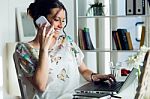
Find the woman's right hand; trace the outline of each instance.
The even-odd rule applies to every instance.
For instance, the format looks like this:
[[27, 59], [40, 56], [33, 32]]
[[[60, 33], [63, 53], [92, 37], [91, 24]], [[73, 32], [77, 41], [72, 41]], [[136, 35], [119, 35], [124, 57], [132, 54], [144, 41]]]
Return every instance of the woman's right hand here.
[[39, 26], [38, 31], [39, 37], [40, 49], [43, 50], [47, 50], [53, 47], [55, 43], [58, 36], [58, 33], [55, 33], [53, 29], [54, 29], [54, 26], [53, 25], [49, 26], [46, 25], [48, 24], [44, 24], [41, 26]]

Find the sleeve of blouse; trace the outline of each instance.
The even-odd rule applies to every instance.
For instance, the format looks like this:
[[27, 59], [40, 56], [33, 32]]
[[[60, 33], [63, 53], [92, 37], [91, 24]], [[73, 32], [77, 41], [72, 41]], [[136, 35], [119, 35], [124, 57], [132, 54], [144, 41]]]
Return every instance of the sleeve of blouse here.
[[35, 70], [35, 66], [36, 66], [35, 62], [33, 62], [31, 54], [25, 45], [21, 43], [18, 43], [16, 46], [15, 54], [16, 53], [17, 53], [18, 63], [19, 71], [17, 72], [19, 72], [21, 76], [28, 77], [34, 76], [33, 75]]
[[78, 45], [74, 42], [70, 36], [68, 36], [69, 42], [71, 43], [72, 47], [71, 49], [75, 56], [78, 66], [80, 66], [80, 65], [84, 58], [84, 54], [83, 53], [79, 47], [80, 46], [76, 46]]

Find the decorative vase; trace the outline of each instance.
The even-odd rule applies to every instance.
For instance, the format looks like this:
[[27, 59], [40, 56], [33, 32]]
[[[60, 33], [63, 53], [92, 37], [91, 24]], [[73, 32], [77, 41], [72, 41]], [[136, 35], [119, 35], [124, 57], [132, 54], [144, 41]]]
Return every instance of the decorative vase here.
[[104, 15], [103, 7], [93, 7], [93, 15], [96, 16]]
[[99, 16], [104, 15], [104, 5], [101, 3], [98, 2], [94, 4], [90, 4], [90, 6], [87, 11], [86, 15], [89, 16], [87, 15]]

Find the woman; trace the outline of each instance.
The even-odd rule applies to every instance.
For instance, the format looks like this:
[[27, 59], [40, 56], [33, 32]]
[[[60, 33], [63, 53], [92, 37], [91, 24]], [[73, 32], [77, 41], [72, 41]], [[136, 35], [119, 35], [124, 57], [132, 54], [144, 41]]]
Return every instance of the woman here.
[[[16, 48], [16, 52], [18, 57], [20, 69], [19, 73], [22, 78], [24, 79], [24, 84], [25, 82], [28, 96], [29, 99], [70, 99], [72, 98], [72, 94], [75, 88], [79, 87], [79, 83], [80, 77], [79, 73], [88, 81], [101, 81], [108, 80], [112, 81], [112, 79], [115, 80], [114, 76], [110, 75], [102, 75], [94, 73], [90, 70], [87, 67], [84, 63], [83, 60], [84, 55], [78, 47], [69, 36], [68, 37], [64, 31], [64, 29], [67, 24], [67, 13], [66, 9], [62, 3], [58, 0], [39, 0], [32, 3], [31, 3], [28, 9], [28, 13], [33, 19], [34, 24], [37, 29], [37, 34], [35, 38], [31, 41], [26, 43], [21, 42], [17, 44]], [[45, 16], [50, 23], [52, 25], [48, 27], [46, 23], [42, 25], [38, 25], [34, 22], [41, 16]], [[53, 30], [54, 27], [54, 32]]]

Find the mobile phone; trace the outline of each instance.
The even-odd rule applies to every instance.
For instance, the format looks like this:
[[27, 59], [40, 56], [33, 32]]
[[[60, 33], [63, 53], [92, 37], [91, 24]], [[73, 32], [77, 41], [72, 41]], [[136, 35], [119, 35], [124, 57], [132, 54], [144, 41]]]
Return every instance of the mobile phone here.
[[39, 26], [40, 24], [40, 26], [46, 23], [48, 27], [49, 26], [51, 25], [47, 19], [43, 16], [41, 16], [34, 22]]
[[[47, 19], [43, 16], [41, 16], [34, 22], [39, 26], [40, 26], [46, 23], [47, 26], [50, 26], [51, 25]], [[53, 27], [51, 33], [53, 33], [55, 31]]]

